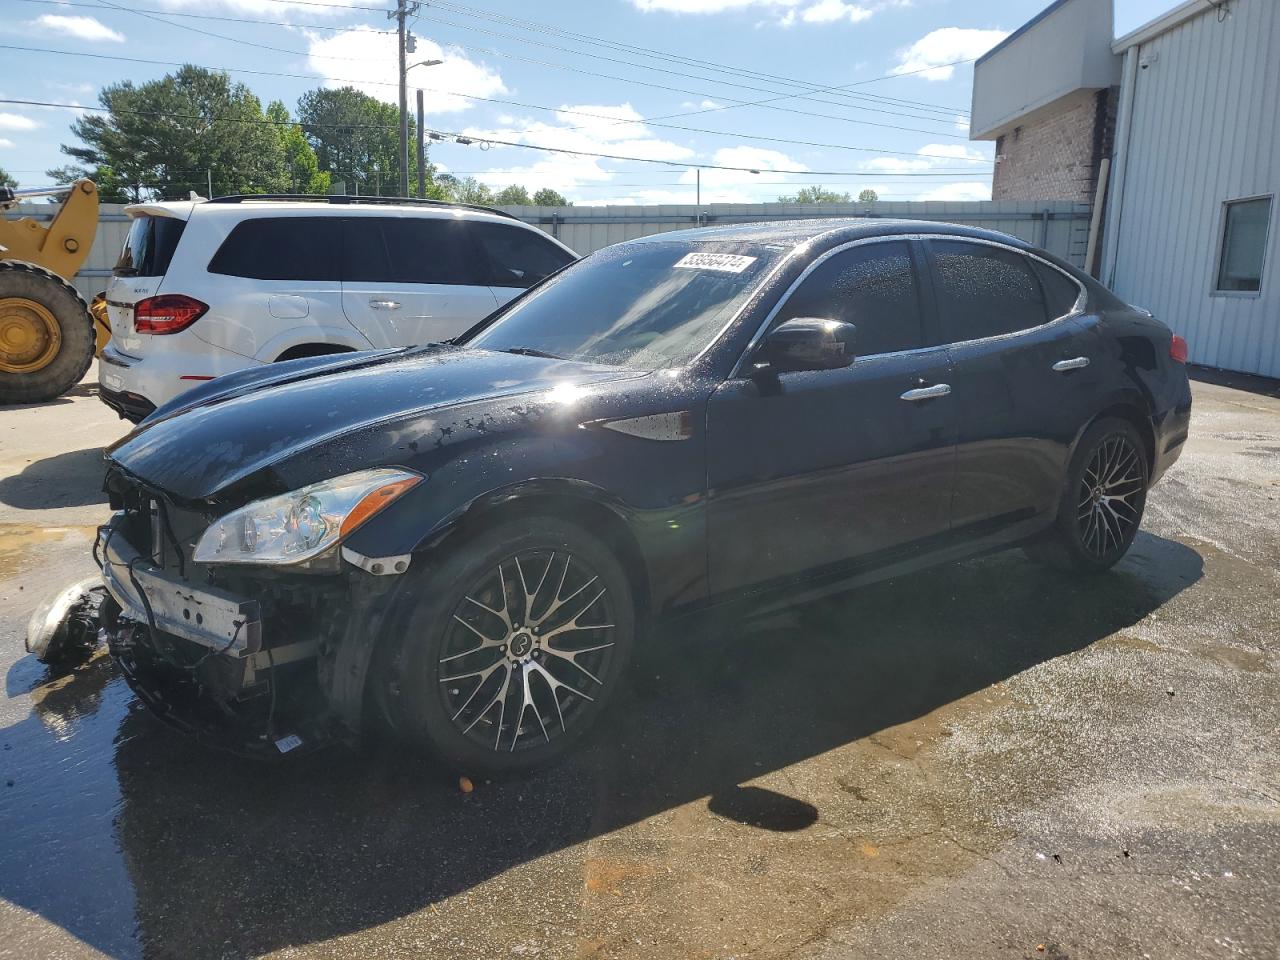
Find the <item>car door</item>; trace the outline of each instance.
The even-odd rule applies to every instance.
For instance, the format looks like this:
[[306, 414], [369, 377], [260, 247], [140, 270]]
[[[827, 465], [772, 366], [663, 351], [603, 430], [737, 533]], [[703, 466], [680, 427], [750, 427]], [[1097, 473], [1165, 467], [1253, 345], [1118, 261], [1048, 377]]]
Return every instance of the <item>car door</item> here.
[[[735, 375], [714, 391], [707, 410], [709, 575], [712, 590], [718, 592], [824, 570], [838, 571], [860, 561], [871, 565], [904, 555], [948, 529], [958, 414], [948, 391], [949, 363], [947, 348], [939, 345], [926, 291], [921, 282], [922, 260], [916, 244], [905, 240], [858, 242], [835, 250], [811, 266], [771, 315], [770, 327], [796, 317], [820, 317], [854, 323], [856, 359], [845, 369], [778, 374], [771, 380]], [[751, 370], [748, 356], [739, 369]]]
[[[187, 292], [211, 304], [209, 313], [190, 328], [194, 336], [215, 346], [264, 362], [273, 361], [286, 346], [296, 342], [360, 344], [345, 317], [337, 268], [340, 227], [333, 216], [253, 215], [240, 220], [228, 233], [193, 286], [180, 291], [168, 278], [160, 292]], [[210, 212], [197, 210], [188, 231], [199, 228]]]
[[573, 254], [538, 230], [513, 222], [470, 221], [466, 226], [488, 266], [491, 288], [498, 303], [504, 304], [526, 289], [574, 260]]
[[347, 317], [375, 346], [383, 347], [410, 346], [443, 341], [458, 335], [492, 312], [499, 304], [488, 284], [486, 269], [466, 229], [466, 222], [453, 216], [396, 215], [381, 213], [377, 215], [344, 218], [342, 273], [343, 304]]
[[1097, 390], [1097, 368], [1090, 368], [1094, 339], [1075, 318], [1076, 307], [1085, 301], [1080, 283], [1046, 262], [1000, 244], [956, 238], [927, 240], [940, 317], [951, 354], [953, 391], [960, 417], [952, 525], [958, 534], [970, 527], [998, 530], [1057, 509], [1072, 442], [1088, 416], [1089, 396]]

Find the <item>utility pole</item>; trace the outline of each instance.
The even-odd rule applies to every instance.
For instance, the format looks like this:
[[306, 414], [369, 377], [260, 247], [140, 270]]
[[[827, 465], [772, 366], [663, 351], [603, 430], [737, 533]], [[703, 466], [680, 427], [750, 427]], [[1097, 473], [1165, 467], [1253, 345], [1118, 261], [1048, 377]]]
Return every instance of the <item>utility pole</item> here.
[[696, 204], [699, 208], [699, 213], [701, 204], [700, 193], [701, 195], [700, 186], [700, 168], [696, 168]]
[[420, 87], [416, 92], [417, 120], [417, 135], [418, 199], [425, 198], [426, 181], [424, 107], [423, 91]]
[[408, 141], [407, 55], [407, 39], [406, 18], [416, 12], [419, 6], [416, 0], [398, 0], [396, 9], [387, 13], [388, 19], [397, 19], [400, 129], [399, 134], [399, 186], [400, 196], [408, 196], [408, 170], [409, 164]]

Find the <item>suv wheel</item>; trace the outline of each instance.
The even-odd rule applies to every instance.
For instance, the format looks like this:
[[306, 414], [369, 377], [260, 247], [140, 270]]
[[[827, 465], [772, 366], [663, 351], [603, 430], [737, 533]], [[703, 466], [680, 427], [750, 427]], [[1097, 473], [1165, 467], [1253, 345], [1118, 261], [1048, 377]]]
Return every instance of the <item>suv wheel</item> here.
[[1135, 427], [1126, 420], [1111, 418], [1094, 423], [1081, 439], [1069, 468], [1063, 496], [1055, 524], [1042, 539], [1028, 546], [1027, 551], [1033, 557], [1065, 570], [1081, 572], [1101, 572], [1113, 566], [1126, 552], [1136, 536], [1144, 511], [1149, 472], [1144, 444]]
[[401, 601], [412, 603], [388, 661], [388, 705], [397, 727], [461, 770], [495, 774], [523, 771], [557, 760], [592, 726], [614, 691], [632, 650], [635, 619], [632, 594], [625, 570], [606, 545], [579, 527], [551, 518], [535, 518], [492, 526], [452, 552], [444, 561], [407, 582]]

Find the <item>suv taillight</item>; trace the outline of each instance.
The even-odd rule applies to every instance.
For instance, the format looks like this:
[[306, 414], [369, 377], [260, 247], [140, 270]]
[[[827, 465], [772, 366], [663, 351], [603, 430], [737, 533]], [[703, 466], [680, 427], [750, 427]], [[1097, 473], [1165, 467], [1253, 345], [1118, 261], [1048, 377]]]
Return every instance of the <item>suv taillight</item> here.
[[149, 297], [137, 302], [134, 307], [134, 329], [136, 333], [171, 334], [179, 332], [190, 326], [210, 309], [207, 304], [186, 295], [171, 294]]
[[1173, 334], [1169, 350], [1170, 357], [1176, 362], [1182, 364], [1187, 363], [1188, 357], [1188, 345], [1183, 337]]

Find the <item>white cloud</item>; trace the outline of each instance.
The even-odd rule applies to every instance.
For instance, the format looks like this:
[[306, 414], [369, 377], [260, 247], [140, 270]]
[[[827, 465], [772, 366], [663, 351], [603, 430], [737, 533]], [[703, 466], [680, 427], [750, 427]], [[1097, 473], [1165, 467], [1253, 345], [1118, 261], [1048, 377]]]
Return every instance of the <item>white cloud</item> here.
[[899, 53], [899, 62], [890, 72], [895, 75], [915, 73], [925, 79], [933, 81], [950, 79], [954, 72], [954, 61], [977, 58], [1008, 36], [1008, 31], [996, 29], [976, 29], [953, 27], [946, 27], [933, 30]]
[[0, 138], [0, 148], [12, 148], [14, 145], [13, 141], [6, 138]]
[[633, 5], [643, 12], [660, 11], [664, 12], [698, 14], [710, 14], [719, 13], [729, 10], [739, 10], [751, 7], [787, 7], [797, 5], [801, 0], [632, 0]]
[[[325, 86], [334, 87], [350, 85], [369, 95], [390, 103], [398, 102], [396, 36], [362, 26], [325, 36], [307, 35], [310, 68], [325, 77]], [[425, 38], [418, 38], [414, 62], [433, 59], [444, 60], [439, 66], [413, 68], [409, 75], [411, 87], [423, 87], [424, 107], [428, 114], [456, 113], [472, 107], [477, 101], [456, 94], [488, 97], [507, 92], [501, 76], [486, 65], [470, 60], [455, 48], [446, 48]]]
[[685, 101], [681, 103], [681, 108], [691, 110], [696, 109], [707, 110], [718, 109], [722, 105], [712, 99], [704, 99], [699, 102], [689, 101]]
[[47, 32], [52, 32], [91, 42], [125, 42], [125, 36], [90, 16], [72, 16], [52, 14], [46, 14], [37, 18], [31, 25]]
[[[873, 158], [862, 165], [862, 169], [885, 173], [900, 173], [924, 171], [941, 166], [967, 168], [967, 161], [990, 159], [982, 149], [962, 144], [927, 144], [919, 149], [917, 157], [885, 156]], [[973, 164], [974, 171], [977, 175], [983, 168]]]
[[944, 184], [933, 188], [918, 195], [914, 199], [922, 201], [982, 201], [991, 199], [992, 191], [990, 183], [974, 181], [972, 182], [959, 182]]
[[801, 19], [808, 23], [829, 23], [844, 20], [854, 23], [870, 18], [875, 11], [870, 7], [854, 3], [848, 3], [843, 0], [819, 0], [801, 12]]
[[[681, 161], [693, 156], [693, 150], [676, 143], [659, 139], [643, 123], [621, 123], [617, 121], [639, 120], [642, 116], [628, 103], [614, 105], [584, 104], [563, 105], [555, 114], [555, 122], [519, 120], [493, 128], [470, 127], [462, 132], [477, 142], [497, 140], [579, 151], [585, 154], [606, 153], [647, 159]], [[519, 158], [534, 157], [531, 163], [501, 167], [496, 165], [479, 179], [491, 186], [501, 188], [514, 183], [527, 186], [531, 191], [544, 187], [570, 193], [577, 185], [606, 183], [616, 175], [604, 158], [574, 154], [541, 154], [519, 150]], [[578, 112], [599, 115], [595, 117], [581, 117]], [[512, 149], [494, 145], [493, 150]]]
[[22, 130], [32, 130], [40, 126], [36, 121], [26, 116], [10, 112], [0, 112], [0, 130], [9, 130], [13, 131]]
[[970, 129], [970, 119], [966, 116], [957, 114], [954, 119], [954, 125], [957, 130], [967, 133]]
[[243, 13], [269, 13], [278, 15], [283, 12], [296, 11], [305, 13], [308, 17], [350, 14], [350, 0], [300, 0], [297, 4], [285, 0], [160, 0], [161, 5], [167, 8], [177, 10], [195, 8], [203, 10], [210, 8], [220, 8]]

